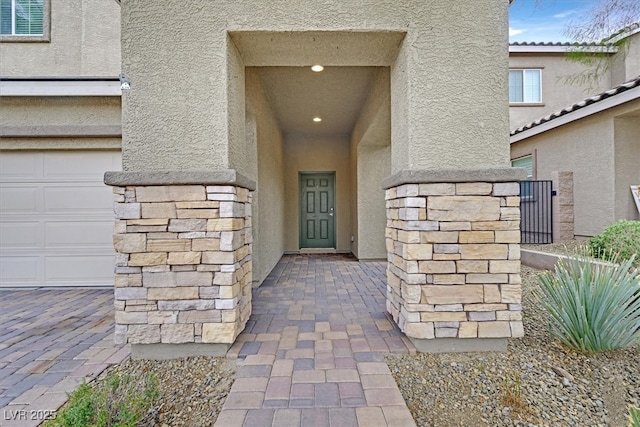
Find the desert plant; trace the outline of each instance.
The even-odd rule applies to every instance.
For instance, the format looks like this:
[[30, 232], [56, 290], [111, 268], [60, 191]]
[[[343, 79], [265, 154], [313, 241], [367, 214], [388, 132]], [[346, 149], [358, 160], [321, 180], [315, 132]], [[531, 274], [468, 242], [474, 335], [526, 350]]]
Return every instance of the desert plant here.
[[640, 342], [640, 298], [636, 297], [640, 289], [640, 272], [632, 267], [633, 258], [624, 261], [618, 266], [606, 263], [592, 263], [586, 256], [580, 256], [559, 261], [554, 272], [544, 272], [540, 276], [539, 300], [551, 316], [550, 326], [552, 335], [566, 345], [584, 353], [591, 353], [611, 350]]
[[640, 408], [629, 407], [629, 418], [630, 422], [629, 426], [632, 427], [640, 427]]
[[636, 258], [634, 265], [636, 268], [640, 267], [640, 221], [620, 220], [606, 227], [602, 233], [593, 237], [589, 241], [589, 250], [592, 256], [605, 260], [617, 262], [629, 259], [635, 254]]
[[90, 426], [119, 426], [124, 427], [144, 425], [149, 417], [150, 411], [159, 397], [157, 385], [157, 380], [155, 376], [146, 376], [136, 380], [127, 374], [121, 376], [116, 373], [110, 373], [103, 379], [92, 385], [82, 383], [74, 392], [70, 394], [68, 403], [59, 411], [54, 419], [46, 423], [45, 427]]

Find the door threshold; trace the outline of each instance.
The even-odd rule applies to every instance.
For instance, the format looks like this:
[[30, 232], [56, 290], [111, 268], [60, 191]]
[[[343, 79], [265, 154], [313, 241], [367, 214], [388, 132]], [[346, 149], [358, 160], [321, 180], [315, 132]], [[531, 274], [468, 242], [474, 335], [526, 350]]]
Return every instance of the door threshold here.
[[299, 251], [300, 254], [336, 254], [337, 252], [335, 248], [301, 248]]

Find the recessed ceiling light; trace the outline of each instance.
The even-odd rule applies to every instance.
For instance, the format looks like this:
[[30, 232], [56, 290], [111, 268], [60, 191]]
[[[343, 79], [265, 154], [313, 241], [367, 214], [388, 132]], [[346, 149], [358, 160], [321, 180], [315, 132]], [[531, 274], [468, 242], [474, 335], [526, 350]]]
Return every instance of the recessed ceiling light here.
[[317, 123], [322, 121], [323, 120], [319, 117], [315, 117], [314, 116], [313, 121]]
[[316, 72], [320, 72], [324, 70], [324, 67], [321, 65], [313, 65], [311, 68], [312, 71]]

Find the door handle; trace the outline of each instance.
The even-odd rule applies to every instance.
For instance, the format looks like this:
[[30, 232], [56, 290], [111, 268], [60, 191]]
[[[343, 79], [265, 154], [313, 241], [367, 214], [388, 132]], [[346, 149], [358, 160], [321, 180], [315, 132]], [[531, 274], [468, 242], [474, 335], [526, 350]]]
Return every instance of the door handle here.
[[329, 216], [333, 216], [333, 215], [332, 211], [330, 214], [329, 212]]

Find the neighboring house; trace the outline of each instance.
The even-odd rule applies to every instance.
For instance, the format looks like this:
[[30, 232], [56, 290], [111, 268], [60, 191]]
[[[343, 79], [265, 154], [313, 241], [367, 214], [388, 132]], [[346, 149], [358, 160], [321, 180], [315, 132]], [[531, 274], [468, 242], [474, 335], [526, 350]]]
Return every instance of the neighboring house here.
[[0, 6], [0, 287], [27, 286], [113, 285], [113, 216], [111, 190], [102, 183], [104, 171], [120, 169], [121, 123], [120, 83], [117, 77], [120, 72], [120, 7], [116, 2], [99, 0], [1, 0]]
[[[601, 77], [595, 88], [591, 85], [569, 84], [565, 80], [589, 69], [580, 63], [565, 60], [565, 54], [571, 48], [566, 44], [515, 44], [510, 47], [510, 77], [513, 84], [513, 75], [533, 71], [530, 79], [534, 82], [528, 86], [535, 102], [514, 102], [514, 84], [511, 89], [510, 115], [511, 123], [511, 156], [513, 165], [526, 168], [530, 171], [529, 178], [537, 180], [554, 180], [554, 239], [585, 238], [600, 233], [609, 224], [619, 219], [638, 219], [638, 213], [629, 186], [640, 184], [640, 86], [640, 26], [636, 24], [628, 29], [625, 34], [628, 39], [627, 51], [620, 53], [610, 52], [611, 67]], [[587, 90], [598, 95], [586, 97]]]
[[[419, 348], [454, 349], [506, 349], [506, 338], [522, 336], [519, 246], [519, 186], [523, 171], [511, 168], [508, 143], [507, 66], [508, 3], [503, 0], [428, 0], [363, 2], [356, 0], [305, 2], [294, 0], [121, 2], [101, 0], [14, 0], [12, 4], [42, 4], [42, 31], [36, 22], [33, 35], [20, 34], [14, 22], [0, 40], [2, 187], [2, 274], [3, 286], [105, 283], [107, 254], [106, 189], [98, 185], [100, 171], [114, 191], [116, 338], [132, 344], [134, 357], [156, 356], [175, 346], [171, 354], [211, 354], [211, 348], [227, 348], [241, 332], [251, 313], [251, 286], [259, 286], [285, 252], [346, 252], [360, 259], [387, 259], [387, 311]], [[121, 73], [131, 89], [120, 94], [116, 77]], [[121, 168], [118, 159], [118, 126], [122, 123]], [[325, 71], [314, 73], [309, 66], [323, 64]]]

